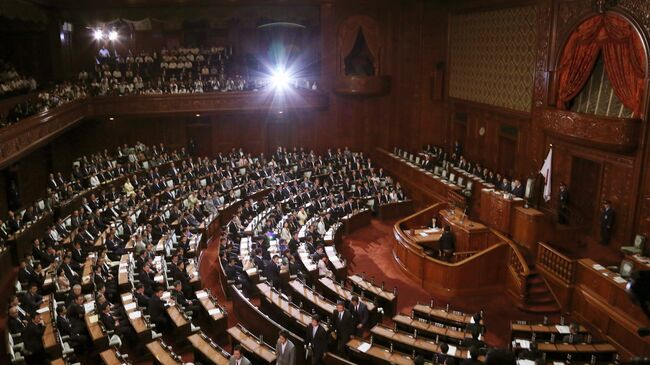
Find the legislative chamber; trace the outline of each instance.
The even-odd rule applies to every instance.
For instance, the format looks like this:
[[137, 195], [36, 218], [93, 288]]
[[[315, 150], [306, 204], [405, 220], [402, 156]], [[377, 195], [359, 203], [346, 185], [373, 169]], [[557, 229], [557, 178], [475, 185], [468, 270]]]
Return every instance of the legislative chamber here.
[[650, 1], [636, 0], [0, 0], [0, 330], [3, 339], [1, 365], [367, 365], [581, 365], [650, 364], [650, 18]]

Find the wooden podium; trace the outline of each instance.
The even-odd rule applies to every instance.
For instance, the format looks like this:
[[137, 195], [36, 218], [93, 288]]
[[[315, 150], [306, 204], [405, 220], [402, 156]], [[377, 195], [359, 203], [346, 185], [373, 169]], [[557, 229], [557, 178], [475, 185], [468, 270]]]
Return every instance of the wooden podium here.
[[535, 256], [537, 252], [537, 242], [545, 240], [541, 236], [543, 232], [544, 214], [537, 209], [520, 207], [516, 207], [514, 211], [513, 233], [512, 234], [514, 241], [520, 245], [527, 248]]
[[513, 232], [514, 213], [516, 208], [524, 205], [524, 200], [520, 198], [516, 198], [510, 199], [505, 197], [503, 193], [490, 189], [481, 189], [480, 220], [486, 224], [486, 225], [511, 236]]

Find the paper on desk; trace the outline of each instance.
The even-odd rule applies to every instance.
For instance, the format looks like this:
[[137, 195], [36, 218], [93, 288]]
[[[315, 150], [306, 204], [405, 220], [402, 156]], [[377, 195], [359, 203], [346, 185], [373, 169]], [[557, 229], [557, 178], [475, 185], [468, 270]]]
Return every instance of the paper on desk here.
[[530, 342], [529, 340], [521, 339], [514, 339], [515, 347], [517, 346], [515, 345], [519, 345], [519, 347], [525, 349], [529, 349], [530, 347]]
[[157, 275], [154, 277], [154, 281], [159, 282], [164, 280], [164, 279], [163, 275]]
[[40, 308], [37, 310], [37, 313], [41, 314], [44, 313], [49, 312], [49, 307], [47, 306]]
[[599, 264], [594, 264], [592, 267], [596, 270], [597, 270], [601, 271], [606, 269], [606, 268]]
[[456, 346], [450, 345], [449, 346], [449, 351], [447, 353], [451, 356], [455, 356], [457, 350]]
[[94, 301], [92, 301], [84, 304], [84, 309], [86, 313], [93, 311], [95, 307], [95, 305]]
[[626, 283], [627, 281], [627, 280], [619, 276], [617, 276], [612, 279], [617, 283]]
[[221, 314], [221, 310], [218, 308], [213, 308], [208, 311], [208, 314], [211, 316], [219, 314]]
[[570, 329], [569, 326], [555, 325], [556, 328], [560, 334], [568, 334], [570, 333]]
[[133, 297], [131, 293], [123, 295], [123, 301], [128, 301], [132, 300]]
[[89, 322], [92, 324], [97, 323], [99, 318], [98, 319], [98, 315], [91, 315], [93, 316], [89, 316]]
[[371, 344], [369, 343], [363, 342], [357, 347], [357, 351], [358, 350], [364, 353], [368, 351], [371, 347]]
[[555, 361], [554, 360], [553, 365], [564, 365], [564, 363], [562, 362]]
[[141, 318], [142, 314], [141, 311], [136, 311], [129, 313], [129, 318], [132, 319], [136, 319]]
[[197, 292], [196, 295], [197, 299], [200, 299], [208, 297], [208, 296], [207, 292], [203, 291], [199, 291], [201, 292]]
[[517, 360], [517, 365], [535, 365], [535, 362], [531, 360], [522, 359], [518, 359], [520, 360]]
[[168, 299], [171, 295], [171, 293], [167, 291], [165, 291], [161, 296], [162, 299]]
[[132, 303], [129, 303], [125, 305], [124, 304], [124, 309], [127, 311], [129, 311], [136, 308], [136, 303], [134, 302], [130, 302]]
[[425, 232], [420, 232], [419, 235], [423, 237], [425, 237], [429, 235]]

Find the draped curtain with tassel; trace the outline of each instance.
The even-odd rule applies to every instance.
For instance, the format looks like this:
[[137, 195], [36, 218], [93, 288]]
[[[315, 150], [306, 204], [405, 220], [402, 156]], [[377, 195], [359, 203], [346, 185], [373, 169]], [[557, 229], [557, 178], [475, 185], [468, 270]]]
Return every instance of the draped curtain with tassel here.
[[639, 36], [630, 23], [617, 15], [607, 13], [597, 15], [586, 20], [570, 35], [561, 55], [558, 71], [558, 92], [557, 107], [564, 109], [568, 103], [581, 91], [591, 74], [598, 56], [602, 52], [606, 72], [616, 95], [625, 106], [633, 111], [633, 117], [639, 117], [641, 112], [641, 99], [643, 95], [646, 63], [645, 49]]

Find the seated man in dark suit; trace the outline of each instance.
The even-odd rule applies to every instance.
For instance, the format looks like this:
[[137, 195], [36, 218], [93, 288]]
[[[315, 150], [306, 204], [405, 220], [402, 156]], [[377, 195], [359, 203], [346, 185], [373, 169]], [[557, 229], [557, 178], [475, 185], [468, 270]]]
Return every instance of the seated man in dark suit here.
[[170, 325], [171, 322], [166, 309], [167, 305], [161, 298], [163, 292], [163, 288], [159, 285], [155, 290], [154, 294], [151, 298], [149, 305], [149, 310], [150, 318], [151, 322], [156, 325], [157, 332], [164, 333], [171, 328]]
[[455, 237], [451, 230], [449, 225], [446, 225], [442, 234], [439, 240], [439, 255], [443, 260], [450, 261], [453, 254], [455, 250]]
[[56, 310], [57, 312], [57, 317], [56, 322], [57, 328], [62, 336], [69, 336], [69, 343], [76, 353], [83, 353], [86, 344], [88, 340], [86, 336], [74, 330], [72, 326], [70, 321], [67, 316], [67, 310], [65, 306], [58, 306]]
[[108, 331], [112, 331], [124, 342], [134, 343], [136, 340], [136, 333], [130, 325], [128, 320], [120, 320], [114, 317], [110, 310], [108, 303], [105, 303], [100, 305], [98, 309], [100, 313], [100, 319], [105, 327]]
[[136, 300], [138, 308], [139, 307], [144, 308], [148, 308], [150, 300], [150, 297], [146, 295], [144, 291], [144, 287], [141, 283], [137, 283], [135, 286], [135, 291], [134, 296]]
[[469, 349], [469, 358], [464, 360], [463, 361], [461, 365], [478, 365], [483, 363], [478, 359], [479, 357], [479, 348], [475, 346], [471, 346]]
[[40, 305], [43, 300], [42, 296], [38, 293], [38, 289], [36, 283], [30, 284], [27, 292], [23, 296], [21, 302], [23, 306], [28, 312], [32, 312], [38, 310]]
[[22, 337], [26, 353], [26, 359], [28, 364], [45, 364], [47, 357], [43, 345], [43, 336], [45, 328], [40, 314], [34, 311], [31, 315], [32, 318], [22, 332]]
[[191, 311], [197, 314], [200, 309], [200, 305], [196, 299], [187, 299], [183, 291], [183, 287], [181, 281], [174, 281], [174, 286], [171, 290], [171, 296], [174, 298], [175, 302], [182, 306], [187, 311]]
[[14, 334], [20, 333], [24, 330], [28, 323], [28, 320], [22, 320], [20, 317], [17, 306], [13, 306], [9, 308], [8, 315], [7, 328], [9, 329], [9, 333]]

